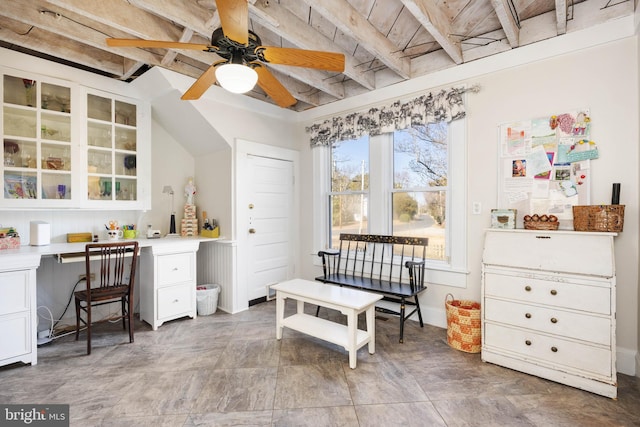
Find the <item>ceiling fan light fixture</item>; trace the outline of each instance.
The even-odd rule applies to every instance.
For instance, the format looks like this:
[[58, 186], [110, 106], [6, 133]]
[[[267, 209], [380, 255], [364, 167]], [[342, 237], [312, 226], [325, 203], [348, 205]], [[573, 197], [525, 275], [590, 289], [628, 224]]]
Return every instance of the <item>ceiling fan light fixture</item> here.
[[240, 64], [228, 63], [219, 66], [216, 68], [215, 75], [217, 80], [223, 88], [230, 92], [240, 94], [245, 93], [253, 89], [258, 79], [257, 73], [252, 67]]

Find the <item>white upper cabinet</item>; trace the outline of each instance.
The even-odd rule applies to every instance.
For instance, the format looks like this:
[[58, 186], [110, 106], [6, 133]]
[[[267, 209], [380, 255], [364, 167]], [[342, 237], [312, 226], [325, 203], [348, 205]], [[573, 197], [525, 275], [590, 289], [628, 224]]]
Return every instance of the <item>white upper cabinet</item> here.
[[0, 199], [0, 208], [38, 209], [69, 208], [141, 210], [150, 208], [150, 106], [144, 102], [86, 88], [74, 83], [25, 72], [0, 68], [2, 75], [0, 94], [2, 101], [2, 112], [0, 120], [0, 132], [3, 137], [2, 163], [0, 169], [2, 173], [3, 193]]

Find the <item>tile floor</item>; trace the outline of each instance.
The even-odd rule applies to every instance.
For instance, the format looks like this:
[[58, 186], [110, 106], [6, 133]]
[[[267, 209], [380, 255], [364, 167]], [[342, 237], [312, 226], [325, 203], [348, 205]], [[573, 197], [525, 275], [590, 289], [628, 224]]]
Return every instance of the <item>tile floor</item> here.
[[[35, 366], [11, 365], [0, 369], [0, 403], [70, 403], [71, 426], [472, 426], [640, 426], [640, 378], [619, 375], [619, 399], [614, 400], [482, 362], [479, 354], [467, 354], [447, 347], [445, 329], [409, 322], [405, 331], [405, 344], [397, 343], [398, 326], [396, 318], [377, 319], [376, 355], [369, 355], [365, 347], [358, 352], [358, 364], [355, 370], [349, 369], [347, 353], [343, 349], [286, 329], [280, 342], [275, 339], [275, 302], [266, 302], [234, 316], [218, 311], [213, 315], [167, 322], [155, 332], [145, 323], [138, 323], [134, 343], [130, 344], [118, 325], [101, 325], [96, 332], [92, 356], [85, 356], [86, 343], [66, 337], [39, 348], [39, 363]], [[322, 309], [321, 316], [339, 316]]]

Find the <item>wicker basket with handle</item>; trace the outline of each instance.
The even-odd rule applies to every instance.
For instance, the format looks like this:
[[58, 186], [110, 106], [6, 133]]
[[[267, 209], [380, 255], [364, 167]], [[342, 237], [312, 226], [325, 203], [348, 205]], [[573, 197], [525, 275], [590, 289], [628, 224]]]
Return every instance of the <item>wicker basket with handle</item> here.
[[455, 300], [452, 294], [447, 294], [445, 298], [445, 302], [447, 321], [447, 343], [453, 348], [470, 353], [479, 353], [481, 350], [481, 334], [480, 303], [468, 300]]

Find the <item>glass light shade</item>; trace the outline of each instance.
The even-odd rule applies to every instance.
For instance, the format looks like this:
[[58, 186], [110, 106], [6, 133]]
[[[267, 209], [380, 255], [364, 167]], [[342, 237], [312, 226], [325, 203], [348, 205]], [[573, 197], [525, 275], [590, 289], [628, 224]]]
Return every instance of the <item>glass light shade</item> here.
[[224, 64], [216, 68], [215, 74], [217, 80], [223, 88], [233, 93], [245, 93], [251, 90], [257, 82], [258, 78], [256, 71], [246, 65], [236, 64]]

